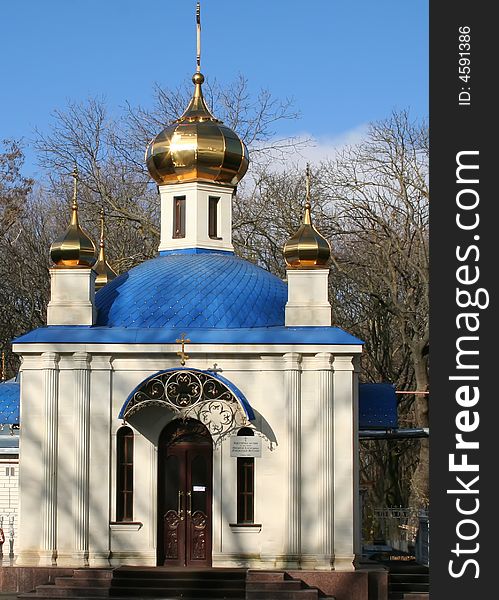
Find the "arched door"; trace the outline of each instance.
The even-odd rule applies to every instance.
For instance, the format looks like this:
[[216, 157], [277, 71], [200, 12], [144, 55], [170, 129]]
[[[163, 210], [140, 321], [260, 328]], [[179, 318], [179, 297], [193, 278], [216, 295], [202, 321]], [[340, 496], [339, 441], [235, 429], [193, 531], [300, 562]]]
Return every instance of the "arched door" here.
[[211, 566], [212, 544], [212, 470], [213, 448], [211, 436], [203, 424], [193, 419], [176, 419], [167, 425], [161, 434], [158, 446], [158, 564], [170, 566], [202, 567]]

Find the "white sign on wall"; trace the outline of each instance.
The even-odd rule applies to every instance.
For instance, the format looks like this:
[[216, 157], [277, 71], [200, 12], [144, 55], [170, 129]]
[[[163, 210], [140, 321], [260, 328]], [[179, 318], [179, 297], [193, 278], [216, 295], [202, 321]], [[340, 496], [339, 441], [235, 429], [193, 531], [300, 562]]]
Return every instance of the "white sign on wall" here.
[[254, 457], [261, 458], [262, 454], [262, 442], [260, 437], [254, 436], [235, 436], [230, 438], [230, 453], [231, 457]]

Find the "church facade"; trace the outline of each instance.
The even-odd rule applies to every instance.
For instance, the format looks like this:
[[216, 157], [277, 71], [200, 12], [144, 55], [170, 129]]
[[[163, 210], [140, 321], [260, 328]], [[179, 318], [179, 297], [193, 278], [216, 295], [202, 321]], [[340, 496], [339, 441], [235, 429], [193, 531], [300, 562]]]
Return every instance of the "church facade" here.
[[357, 371], [362, 342], [331, 324], [331, 310], [327, 296], [329, 245], [313, 226], [308, 196], [301, 227], [286, 245], [287, 282], [234, 255], [231, 239], [232, 197], [248, 166], [248, 151], [236, 134], [213, 116], [204, 101], [198, 60], [192, 100], [181, 118], [166, 127], [149, 145], [146, 155], [148, 170], [158, 185], [161, 205], [161, 239], [158, 256], [116, 277], [105, 261], [103, 239], [96, 265], [94, 245], [78, 224], [76, 172], [71, 224], [63, 237], [52, 245], [51, 294], [46, 326], [16, 339], [14, 349], [21, 357], [20, 509], [17, 565], [98, 566], [116, 565], [227, 566], [336, 570], [352, 570], [358, 542], [357, 437]]

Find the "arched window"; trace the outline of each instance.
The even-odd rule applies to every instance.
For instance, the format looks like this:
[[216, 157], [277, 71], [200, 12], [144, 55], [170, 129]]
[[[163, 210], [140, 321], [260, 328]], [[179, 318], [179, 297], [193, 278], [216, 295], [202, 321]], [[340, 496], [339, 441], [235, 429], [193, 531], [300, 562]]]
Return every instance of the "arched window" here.
[[128, 427], [121, 427], [117, 433], [117, 486], [116, 521], [120, 522], [125, 521], [133, 521], [133, 454], [134, 438], [132, 430]]
[[[254, 523], [254, 457], [237, 457], [237, 524], [250, 524]], [[245, 427], [238, 431], [238, 436], [253, 436], [254, 432], [251, 428]]]

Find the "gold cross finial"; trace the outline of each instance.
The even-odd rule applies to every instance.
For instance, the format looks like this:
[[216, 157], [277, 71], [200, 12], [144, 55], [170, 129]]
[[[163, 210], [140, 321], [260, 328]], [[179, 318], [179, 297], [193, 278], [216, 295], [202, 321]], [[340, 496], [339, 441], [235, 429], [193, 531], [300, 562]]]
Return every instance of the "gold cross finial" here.
[[79, 173], [77, 165], [75, 164], [74, 168], [71, 174], [73, 178], [74, 182], [73, 183], [73, 199], [72, 197], [73, 208], [75, 208], [77, 204], [77, 195], [78, 187]]
[[196, 8], [196, 14], [197, 36], [197, 47], [196, 68], [196, 72], [200, 72], [201, 48], [201, 28], [200, 7], [200, 3], [198, 0]]
[[2, 351], [2, 355], [1, 360], [2, 364], [1, 365], [1, 381], [6, 381], [5, 359], [5, 351]]
[[309, 209], [310, 207], [310, 165], [311, 164], [307, 163], [306, 168], [306, 206], [307, 204]]
[[180, 361], [182, 366], [184, 366], [189, 358], [189, 357], [185, 352], [185, 345], [186, 343], [190, 343], [190, 339], [185, 338], [185, 333], [181, 333], [181, 338], [176, 340], [176, 344], [177, 343], [181, 344], [181, 350], [177, 352], [177, 355], [180, 356]]
[[101, 208], [100, 213], [100, 247], [104, 247], [104, 208]]

